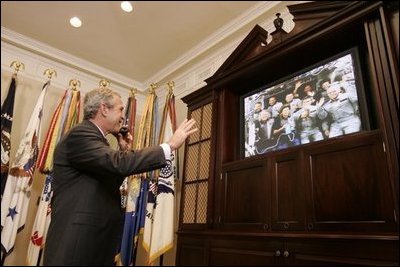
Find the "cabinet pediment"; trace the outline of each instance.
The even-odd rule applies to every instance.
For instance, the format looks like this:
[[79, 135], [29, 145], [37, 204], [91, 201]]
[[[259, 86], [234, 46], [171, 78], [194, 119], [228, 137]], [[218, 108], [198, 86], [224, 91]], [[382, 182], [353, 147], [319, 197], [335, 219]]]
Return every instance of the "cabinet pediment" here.
[[235, 68], [240, 65], [245, 61], [247, 61], [257, 55], [264, 51], [267, 45], [268, 32], [265, 29], [258, 25], [256, 25], [246, 37], [233, 52], [228, 58], [221, 66], [212, 77], [216, 77]]
[[[265, 57], [268, 54], [277, 52], [274, 50], [284, 50], [285, 48], [280, 49], [279, 47], [292, 37], [298, 38], [301, 32], [310, 31], [314, 28], [318, 29], [327, 27], [335, 21], [344, 19], [342, 13], [348, 12], [352, 10], [356, 10], [363, 6], [363, 2], [357, 1], [339, 1], [335, 2], [327, 1], [317, 1], [287, 6], [288, 10], [293, 16], [294, 28], [287, 32], [284, 29], [283, 24], [292, 23], [280, 17], [280, 13], [276, 13], [276, 17], [273, 21], [275, 29], [273, 32], [269, 32], [259, 25], [255, 25], [254, 27], [214, 74], [214, 75], [205, 80], [209, 86], [218, 82], [225, 77], [231, 75], [239, 70], [243, 69], [252, 64], [256, 64], [257, 59]], [[340, 16], [335, 19], [336, 15]]]

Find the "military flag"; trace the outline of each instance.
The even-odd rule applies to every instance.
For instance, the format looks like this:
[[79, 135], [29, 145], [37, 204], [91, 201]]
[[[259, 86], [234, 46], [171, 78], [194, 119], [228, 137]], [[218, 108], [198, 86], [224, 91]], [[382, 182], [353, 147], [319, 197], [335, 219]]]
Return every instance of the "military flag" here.
[[46, 92], [51, 80], [45, 83], [29, 121], [25, 133], [17, 151], [14, 162], [11, 165], [1, 204], [1, 226], [2, 224], [1, 240], [3, 259], [13, 251], [14, 246], [17, 233], [22, 230], [25, 224], [31, 194], [31, 190], [38, 151], [38, 147], [40, 134], [40, 126], [41, 122], [43, 105]]
[[40, 260], [41, 251], [44, 247], [51, 216], [51, 208], [50, 203], [53, 192], [51, 184], [53, 176], [53, 162], [54, 150], [56, 145], [64, 134], [79, 121], [80, 105], [80, 91], [68, 89], [65, 92], [54, 113], [42, 148], [39, 155], [37, 163], [37, 167], [40, 172], [46, 175], [44, 186], [41, 195], [39, 204], [34, 223], [28, 248], [27, 259], [27, 264], [31, 266], [37, 266]]
[[[144, 174], [134, 175], [125, 180], [121, 189], [122, 195], [125, 195], [126, 202], [122, 201], [126, 208], [124, 229], [121, 243], [120, 252], [116, 257], [116, 265], [130, 266], [134, 266], [137, 248], [137, 241], [139, 237], [140, 230], [143, 226], [145, 213], [144, 212], [144, 205], [146, 204], [147, 190], [147, 178], [151, 174], [147, 173], [142, 173]], [[152, 91], [147, 98], [142, 117], [141, 118], [136, 143], [136, 149], [140, 149], [154, 144], [153, 139], [153, 132], [155, 120], [156, 102], [155, 103], [156, 97], [154, 91]], [[129, 128], [133, 131], [133, 127]]]
[[3, 198], [3, 194], [5, 186], [7, 179], [9, 168], [9, 163], [11, 148], [11, 135], [13, 115], [15, 95], [16, 89], [16, 73], [12, 77], [8, 92], [5, 100], [1, 108], [1, 199]]
[[[150, 182], [148, 196], [146, 211], [146, 220], [144, 230], [143, 245], [148, 254], [148, 262], [151, 263], [167, 251], [173, 247], [174, 233], [174, 202], [175, 180], [177, 171], [176, 168], [176, 151], [172, 151], [166, 167], [160, 169], [156, 178]], [[159, 143], [165, 143], [170, 139], [176, 129], [176, 124], [175, 101], [171, 86], [166, 100], [161, 123], [160, 132]]]
[[[134, 188], [141, 185], [130, 181], [134, 178], [130, 176], [126, 177], [120, 188], [121, 194], [121, 207], [125, 210], [124, 219], [124, 225], [120, 248], [119, 252], [116, 256], [116, 265], [121, 266], [130, 266], [132, 262], [134, 239], [134, 230], [136, 221], [136, 217], [135, 210], [137, 200], [140, 191], [139, 188]], [[125, 110], [125, 117], [128, 128], [129, 133], [134, 137], [134, 131], [136, 112], [136, 99], [134, 94], [132, 91], [132, 96], [129, 97]]]

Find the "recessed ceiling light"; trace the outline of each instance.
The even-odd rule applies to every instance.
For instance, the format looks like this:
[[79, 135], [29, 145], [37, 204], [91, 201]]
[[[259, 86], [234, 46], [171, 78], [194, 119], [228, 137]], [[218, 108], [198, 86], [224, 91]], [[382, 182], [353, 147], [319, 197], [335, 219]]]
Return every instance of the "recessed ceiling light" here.
[[130, 2], [128, 1], [122, 1], [121, 4], [122, 11], [123, 10], [126, 12], [130, 12], [134, 9], [133, 8]]
[[77, 17], [72, 17], [70, 20], [70, 24], [74, 27], [78, 28], [81, 27], [82, 23], [82, 21]]

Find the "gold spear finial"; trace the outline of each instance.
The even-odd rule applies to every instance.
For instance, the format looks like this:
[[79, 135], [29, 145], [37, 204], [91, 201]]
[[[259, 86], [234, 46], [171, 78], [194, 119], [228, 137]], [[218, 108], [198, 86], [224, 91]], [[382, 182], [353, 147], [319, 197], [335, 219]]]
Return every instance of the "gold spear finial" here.
[[70, 89], [76, 91], [74, 90], [79, 90], [76, 88], [81, 86], [81, 82], [79, 80], [75, 79], [71, 79], [69, 83]]
[[102, 79], [101, 81], [100, 79], [99, 86], [102, 88], [106, 88], [110, 85], [110, 81], [106, 80], [107, 79]]
[[158, 87], [158, 83], [151, 83], [150, 86], [150, 93], [153, 94], [155, 93], [155, 91]]
[[170, 93], [172, 93], [175, 85], [175, 82], [173, 81], [169, 81], [167, 84], [169, 88], [170, 89], [168, 89]]
[[16, 75], [20, 70], [24, 70], [25, 68], [25, 67], [24, 63], [23, 63], [19, 61], [14, 61], [10, 64], [11, 65], [9, 66], [14, 68], [14, 74]]
[[135, 96], [137, 92], [137, 88], [134, 88], [130, 89], [130, 90], [132, 97], [136, 97]]
[[43, 74], [43, 75], [47, 75], [47, 77], [49, 80], [52, 79], [53, 75], [56, 77], [57, 76], [57, 72], [53, 69], [49, 69], [51, 68], [47, 69], [46, 69]]

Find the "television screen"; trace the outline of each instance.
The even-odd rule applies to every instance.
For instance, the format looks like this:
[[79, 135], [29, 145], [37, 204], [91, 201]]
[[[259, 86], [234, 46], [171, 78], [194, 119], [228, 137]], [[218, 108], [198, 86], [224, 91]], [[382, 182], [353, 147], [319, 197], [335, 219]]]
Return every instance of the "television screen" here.
[[241, 97], [242, 154], [247, 157], [323, 140], [358, 132], [364, 129], [360, 114], [360, 107], [362, 80], [359, 73], [358, 53], [356, 48], [352, 48], [315, 65], [252, 92]]

